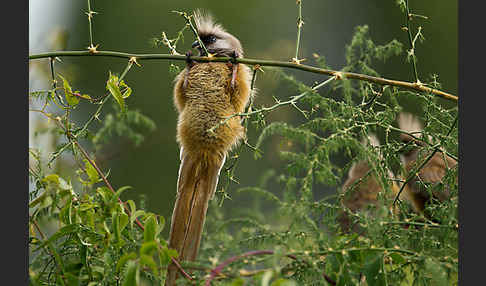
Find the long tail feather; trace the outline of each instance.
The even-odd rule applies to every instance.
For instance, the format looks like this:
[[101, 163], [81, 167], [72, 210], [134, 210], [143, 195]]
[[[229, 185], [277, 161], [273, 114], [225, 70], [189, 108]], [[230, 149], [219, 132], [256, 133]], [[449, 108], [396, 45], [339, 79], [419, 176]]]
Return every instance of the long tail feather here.
[[[203, 154], [192, 155], [181, 149], [181, 165], [179, 170], [178, 187], [177, 197], [171, 221], [171, 228], [169, 238], [169, 248], [175, 249], [179, 254], [178, 260], [181, 261], [187, 260], [192, 261], [196, 259], [202, 235], [207, 210], [209, 201], [214, 195], [217, 185], [219, 174], [225, 160], [225, 156], [212, 155], [209, 157]], [[175, 285], [175, 281], [178, 277], [177, 270], [174, 265], [169, 265], [165, 286], [170, 286]]]

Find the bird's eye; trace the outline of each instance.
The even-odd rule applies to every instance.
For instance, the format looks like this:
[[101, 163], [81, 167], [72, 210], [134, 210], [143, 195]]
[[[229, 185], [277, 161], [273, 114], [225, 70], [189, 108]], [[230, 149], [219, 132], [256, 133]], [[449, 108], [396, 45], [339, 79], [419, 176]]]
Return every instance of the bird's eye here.
[[212, 35], [208, 37], [208, 42], [210, 43], [214, 43], [216, 41], [216, 37]]

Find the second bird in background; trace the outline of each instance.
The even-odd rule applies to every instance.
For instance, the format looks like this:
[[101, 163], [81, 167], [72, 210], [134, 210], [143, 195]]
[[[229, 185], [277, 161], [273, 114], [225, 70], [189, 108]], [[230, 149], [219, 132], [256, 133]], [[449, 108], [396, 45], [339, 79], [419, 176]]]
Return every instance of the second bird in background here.
[[[380, 205], [379, 197], [380, 193], [391, 200], [398, 194], [399, 187], [394, 180], [395, 176], [390, 170], [387, 170], [387, 175], [391, 188], [388, 192], [383, 188], [383, 184], [380, 180], [377, 173], [367, 160], [363, 160], [357, 162], [352, 165], [348, 173], [348, 177], [342, 186], [343, 198], [343, 205], [353, 213], [366, 213], [370, 215], [376, 216]], [[353, 222], [352, 215], [342, 210], [338, 216], [338, 220], [344, 232], [354, 231], [359, 232], [360, 228], [358, 224]], [[369, 134], [368, 140], [364, 139], [363, 144], [375, 148], [380, 146], [378, 138], [373, 134]], [[379, 158], [383, 159], [380, 153]], [[372, 212], [368, 211], [373, 208]], [[379, 164], [379, 162], [374, 163]]]
[[[411, 199], [414, 210], [419, 213], [423, 214], [427, 205], [436, 201], [443, 202], [451, 197], [450, 189], [446, 184], [442, 184], [442, 180], [448, 170], [456, 167], [458, 162], [439, 149], [432, 157], [412, 178], [403, 189]], [[403, 179], [406, 180], [414, 171], [433, 151], [425, 149], [425, 143], [413, 137], [420, 138], [423, 131], [423, 126], [417, 117], [409, 113], [403, 112], [398, 115], [398, 122], [399, 128], [413, 135], [413, 136], [404, 133], [400, 134], [400, 140], [404, 143], [408, 144], [406, 151], [401, 154], [401, 159], [404, 169]], [[432, 186], [426, 188], [427, 184]]]

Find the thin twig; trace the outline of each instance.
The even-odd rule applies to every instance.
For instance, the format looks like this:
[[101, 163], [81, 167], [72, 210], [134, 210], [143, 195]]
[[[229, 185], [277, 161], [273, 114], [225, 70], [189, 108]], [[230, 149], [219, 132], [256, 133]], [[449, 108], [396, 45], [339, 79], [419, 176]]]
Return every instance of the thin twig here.
[[35, 227], [39, 233], [41, 237], [42, 240], [46, 239], [45, 238], [45, 236], [41, 230], [37, 223], [33, 218], [32, 221], [32, 222]]
[[[245, 257], [259, 255], [265, 255], [274, 254], [274, 251], [268, 250], [259, 250], [255, 251], [251, 251], [244, 253], [240, 255], [234, 256], [224, 261], [216, 267], [212, 269], [211, 268], [211, 273], [209, 278], [205, 281], [205, 286], [210, 286], [212, 281], [216, 276], [220, 274], [221, 270], [229, 264], [235, 261]], [[298, 259], [293, 255], [286, 255], [293, 259]]]
[[[433, 147], [434, 145], [419, 137], [415, 136], [416, 135], [412, 133], [402, 129], [388, 125], [379, 124], [377, 125], [387, 129], [399, 132], [405, 134], [409, 135], [411, 137], [415, 140], [419, 141], [429, 146]], [[450, 157], [457, 162], [459, 161], [459, 158], [453, 154], [445, 150], [440, 150], [438, 151], [444, 154], [445, 154]]]
[[[57, 57], [51, 57], [49, 58], [50, 64], [50, 68], [52, 80], [52, 90], [53, 90], [55, 95], [58, 99], [61, 106], [60, 107], [61, 109], [67, 106], [64, 103], [61, 96], [57, 93], [58, 88], [57, 87], [57, 81], [55, 77], [54, 66], [54, 62], [56, 58]], [[46, 100], [46, 105], [44, 105], [43, 109], [47, 106], [47, 102]], [[57, 103], [56, 104], [57, 106]]]
[[410, 20], [412, 19], [412, 15], [409, 8], [409, 2], [410, 1], [406, 0], [406, 22], [407, 28], [406, 28], [410, 45], [410, 49], [409, 54], [412, 58], [412, 67], [414, 74], [415, 78], [415, 82], [419, 83], [418, 73], [417, 69], [415, 53], [415, 41], [412, 40], [411, 29]]
[[[84, 148], [80, 145], [78, 141], [71, 137], [71, 139], [73, 142], [81, 152], [87, 161], [94, 167], [98, 174], [102, 179], [106, 186], [114, 193], [116, 193], [116, 192], [109, 182], [104, 174], [99, 168], [94, 161], [89, 156]], [[129, 216], [131, 215], [129, 210], [128, 208], [119, 197], [118, 200], [121, 205], [122, 205]], [[141, 230], [144, 230], [144, 227], [136, 217], [135, 221], [138, 226]]]
[[[423, 84], [417, 82], [413, 83], [370, 76], [362, 74], [324, 69], [306, 65], [289, 62], [243, 58], [217, 57], [191, 56], [190, 59], [201, 62], [225, 62], [234, 61], [249, 65], [272, 66], [295, 69], [309, 72], [350, 79], [361, 80], [378, 84], [385, 85], [395, 86], [420, 92], [430, 93], [445, 99], [457, 102], [458, 97], [446, 92], [428, 87]], [[159, 60], [161, 59], [186, 61], [187, 57], [184, 55], [158, 54], [137, 54], [112, 51], [98, 51], [95, 53], [88, 51], [57, 51], [38, 54], [30, 55], [29, 60], [39, 59], [53, 57], [86, 56], [99, 56], [125, 58], [129, 59], [135, 57], [139, 60]]]
[[[253, 107], [255, 94], [255, 84], [257, 76], [257, 73], [259, 70], [263, 72], [263, 71], [259, 65], [255, 65], [253, 68], [253, 73], [251, 81], [250, 94], [249, 103], [247, 108], [246, 109], [246, 113], [251, 112]], [[245, 136], [243, 140], [244, 145], [251, 149], [251, 150], [260, 154], [263, 153], [262, 151], [248, 143], [248, 138]], [[244, 117], [242, 121], [244, 122], [244, 126], [245, 130], [247, 130], [248, 124], [248, 117]]]
[[[97, 109], [93, 114], [83, 126], [82, 129], [77, 132], [78, 134], [82, 134], [88, 127], [92, 122], [95, 119], [97, 119], [100, 113], [102, 108], [109, 98], [109, 94], [108, 92], [102, 100]], [[131, 58], [128, 62], [128, 63], [118, 80], [117, 85], [121, 82], [133, 65], [133, 63], [136, 61]]]
[[299, 60], [299, 53], [301, 34], [302, 27], [304, 23], [304, 22], [302, 18], [302, 0], [297, 0], [296, 3], [298, 6], [298, 10], [297, 29], [298, 27], [297, 34], [296, 47], [295, 58], [293, 58], [293, 62], [297, 63], [298, 64], [304, 60]]
[[419, 254], [409, 250], [399, 248], [399, 247], [390, 248], [378, 247], [351, 247], [353, 248], [341, 249], [330, 249], [323, 251], [312, 252], [304, 251], [290, 253], [289, 255], [315, 255], [336, 254], [341, 254], [349, 252], [362, 251], [372, 251], [393, 252], [403, 253], [405, 254], [417, 256]]
[[[214, 130], [220, 126], [225, 124], [231, 119], [238, 116], [250, 116], [256, 114], [265, 112], [269, 112], [279, 107], [286, 105], [293, 105], [298, 101], [309, 93], [309, 91], [306, 91], [296, 96], [293, 96], [292, 99], [288, 100], [289, 101], [278, 102], [274, 105], [270, 107], [263, 107], [260, 109], [253, 111], [238, 113], [231, 115], [227, 117], [216, 125], [209, 129], [209, 132], [214, 132]], [[332, 81], [336, 79], [336, 76], [333, 76], [325, 81], [311, 88], [314, 91], [318, 89]]]
[[205, 54], [205, 55], [210, 56], [210, 54], [204, 44], [200, 38], [197, 30], [192, 23], [191, 19], [193, 16], [194, 15], [189, 15], [185, 12], [175, 11], [171, 11], [178, 14], [184, 18], [186, 22], [186, 23], [191, 29], [191, 30], [194, 34], [201, 48], [204, 50]]
[[390, 225], [413, 225], [426, 227], [437, 228], [450, 228], [455, 229], [458, 227], [454, 225], [442, 225], [434, 223], [424, 223], [416, 222], [398, 221], [394, 221], [392, 222], [381, 222], [381, 224]]
[[170, 40], [167, 37], [166, 33], [164, 32], [162, 32], [162, 43], [168, 47], [170, 52], [170, 54], [175, 55], [180, 55], [180, 53], [178, 53], [174, 45], [172, 45]]
[[94, 45], [93, 44], [93, 40], [92, 23], [92, 19], [94, 14], [96, 14], [96, 12], [92, 11], [91, 8], [90, 4], [90, 0], [87, 0], [88, 10], [88, 12], [86, 12], [87, 17], [88, 15], [89, 27], [90, 45], [88, 48], [89, 49], [95, 49]]
[[192, 277], [186, 272], [184, 270], [177, 260], [173, 257], [171, 257], [172, 262], [175, 264], [178, 269], [183, 275], [186, 279], [191, 280], [192, 280]]

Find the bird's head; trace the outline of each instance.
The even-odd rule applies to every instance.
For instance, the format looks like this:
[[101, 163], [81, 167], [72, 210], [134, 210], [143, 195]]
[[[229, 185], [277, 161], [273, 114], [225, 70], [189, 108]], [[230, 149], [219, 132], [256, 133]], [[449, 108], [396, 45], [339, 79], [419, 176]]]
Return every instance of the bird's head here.
[[[243, 56], [243, 50], [239, 40], [235, 37], [227, 32], [225, 30], [220, 24], [215, 23], [215, 22], [210, 14], [197, 10], [194, 14], [194, 18], [198, 35], [204, 45], [209, 53], [215, 56], [228, 57], [232, 56], [235, 51], [239, 58]], [[192, 45], [193, 48], [198, 48], [200, 55], [205, 55], [205, 51], [197, 40]]]
[[[406, 164], [411, 161], [416, 159], [417, 153], [420, 147], [424, 147], [426, 145], [421, 141], [416, 139], [413, 137], [422, 138], [422, 134], [423, 128], [422, 124], [417, 117], [409, 113], [405, 112], [401, 112], [398, 116], [398, 127], [408, 133], [400, 133], [400, 141], [406, 144], [399, 151], [403, 163]], [[429, 135], [429, 141], [432, 139]], [[411, 133], [414, 137], [410, 135]]]

